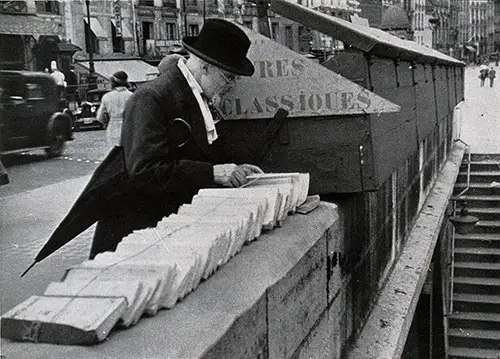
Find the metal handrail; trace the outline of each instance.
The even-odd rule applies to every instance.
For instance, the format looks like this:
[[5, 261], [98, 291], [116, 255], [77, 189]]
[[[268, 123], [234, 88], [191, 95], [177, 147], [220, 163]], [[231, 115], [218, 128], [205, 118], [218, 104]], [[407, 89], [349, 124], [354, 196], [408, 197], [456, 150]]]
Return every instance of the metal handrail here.
[[[451, 245], [451, 260], [450, 285], [450, 289], [449, 298], [450, 302], [448, 308], [448, 312], [446, 315], [452, 314], [453, 310], [454, 284], [454, 266], [455, 258], [454, 254], [455, 244], [455, 229], [453, 226], [452, 230]], [[470, 147], [467, 143], [460, 139], [456, 140], [463, 143], [468, 151], [467, 173], [466, 188], [457, 195], [452, 197], [453, 205], [453, 216], [456, 216], [457, 207], [456, 203], [461, 197], [465, 193], [469, 190], [470, 184], [471, 154]]]

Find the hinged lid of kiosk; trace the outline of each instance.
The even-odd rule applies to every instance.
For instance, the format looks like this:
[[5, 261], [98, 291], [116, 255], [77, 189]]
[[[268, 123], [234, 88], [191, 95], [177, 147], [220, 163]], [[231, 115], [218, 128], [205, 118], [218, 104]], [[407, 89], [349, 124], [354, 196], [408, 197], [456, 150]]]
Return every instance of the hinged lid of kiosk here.
[[241, 26], [252, 42], [248, 55], [255, 67], [255, 74], [251, 77], [242, 77], [237, 80], [233, 89], [224, 97], [223, 110], [227, 119], [248, 119], [271, 118], [280, 107], [289, 112], [289, 117], [312, 117], [338, 115], [347, 115], [396, 112], [400, 110], [399, 106], [387, 100], [338, 74], [270, 39], [245, 27]]

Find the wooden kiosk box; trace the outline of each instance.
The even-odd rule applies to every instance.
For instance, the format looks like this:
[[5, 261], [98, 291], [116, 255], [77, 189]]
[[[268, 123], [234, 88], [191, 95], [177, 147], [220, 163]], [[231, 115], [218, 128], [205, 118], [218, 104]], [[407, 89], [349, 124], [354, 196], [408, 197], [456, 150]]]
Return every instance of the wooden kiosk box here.
[[[242, 27], [253, 42], [248, 55], [257, 70], [252, 77], [239, 79], [233, 90], [222, 99], [226, 120], [220, 123], [238, 161], [258, 163], [267, 172], [309, 172], [311, 176], [310, 193], [318, 194], [375, 191], [418, 147], [420, 142], [442, 123], [451, 122], [454, 107], [463, 99], [463, 63], [441, 53], [409, 41], [403, 40], [380, 30], [350, 23], [283, 0], [273, 0], [272, 10], [300, 23], [344, 42], [347, 49], [321, 65], [315, 61], [295, 52], [264, 36]], [[289, 114], [282, 122], [273, 118], [279, 108], [286, 110]]]

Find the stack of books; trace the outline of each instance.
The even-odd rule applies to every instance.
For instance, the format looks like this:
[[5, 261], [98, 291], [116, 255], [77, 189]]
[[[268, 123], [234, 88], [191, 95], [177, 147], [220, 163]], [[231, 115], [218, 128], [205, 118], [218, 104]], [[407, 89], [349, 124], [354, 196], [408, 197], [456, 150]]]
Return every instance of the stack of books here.
[[216, 189], [202, 189], [193, 197], [192, 202], [181, 206], [176, 213], [162, 219], [155, 227], [134, 231], [120, 242], [115, 252], [100, 253], [92, 260], [87, 260], [68, 269], [61, 282], [50, 283], [42, 296], [33, 296], [3, 315], [1, 321], [3, 338], [63, 344], [92, 344], [103, 340], [115, 326], [128, 327], [136, 324], [143, 315], [154, 316], [161, 308], [171, 308], [240, 251], [243, 246], [258, 238], [261, 233], [282, 225], [288, 215], [296, 212], [301, 204], [306, 202], [309, 186], [309, 175], [301, 173], [277, 173], [252, 175], [244, 188]]

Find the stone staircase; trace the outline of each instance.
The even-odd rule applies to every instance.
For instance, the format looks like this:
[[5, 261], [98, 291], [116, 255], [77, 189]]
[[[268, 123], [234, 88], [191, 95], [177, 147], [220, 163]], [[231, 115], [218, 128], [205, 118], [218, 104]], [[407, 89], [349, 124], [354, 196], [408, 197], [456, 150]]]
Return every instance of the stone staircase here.
[[[454, 267], [454, 279], [453, 312], [448, 317], [448, 359], [500, 359], [500, 155], [472, 154], [470, 168], [470, 183], [469, 188], [461, 197], [466, 201], [469, 214], [478, 217], [479, 221], [473, 231], [467, 234], [455, 234]], [[454, 190], [455, 195], [461, 193], [467, 186], [467, 168], [468, 156], [465, 155]], [[496, 181], [498, 186], [492, 185]]]

